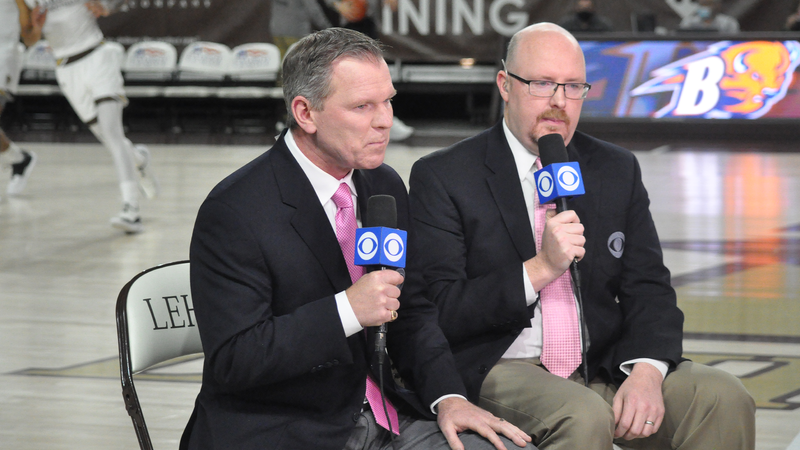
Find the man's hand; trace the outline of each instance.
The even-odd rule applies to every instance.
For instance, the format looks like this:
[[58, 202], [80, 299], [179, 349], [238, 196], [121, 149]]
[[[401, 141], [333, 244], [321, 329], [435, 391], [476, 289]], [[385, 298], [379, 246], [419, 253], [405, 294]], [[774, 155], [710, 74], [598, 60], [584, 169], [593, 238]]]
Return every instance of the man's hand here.
[[443, 400], [437, 405], [438, 413], [437, 422], [452, 450], [463, 450], [464, 446], [456, 434], [467, 430], [471, 430], [486, 438], [499, 450], [507, 450], [496, 433], [501, 433], [511, 440], [519, 447], [523, 447], [532, 440], [527, 434], [512, 424], [491, 414], [460, 397], [451, 397]]
[[556, 215], [554, 210], [549, 210], [547, 216], [547, 221], [543, 232], [541, 250], [535, 257], [525, 262], [525, 267], [532, 284], [537, 292], [557, 278], [567, 270], [574, 259], [581, 260], [585, 254], [585, 246], [584, 228], [575, 212], [569, 209]]
[[46, 21], [47, 15], [47, 10], [40, 6], [36, 6], [31, 12], [30, 19], [31, 17], [31, 25], [34, 30], [40, 33]]
[[[658, 430], [662, 422], [665, 410], [663, 401], [662, 388], [663, 377], [660, 371], [652, 365], [645, 362], [640, 362], [635, 364], [629, 376], [619, 389], [613, 400], [613, 408], [616, 426], [615, 437], [629, 440], [650, 436]], [[652, 422], [652, 425], [644, 422]]]
[[93, 14], [95, 18], [103, 17], [108, 16], [110, 12], [108, 8], [104, 4], [99, 1], [92, 0], [85, 3], [86, 8]]
[[362, 327], [378, 326], [392, 320], [392, 311], [396, 311], [400, 308], [399, 298], [401, 290], [397, 287], [405, 279], [395, 270], [379, 270], [364, 275], [353, 285], [345, 291], [346, 295], [357, 318]]

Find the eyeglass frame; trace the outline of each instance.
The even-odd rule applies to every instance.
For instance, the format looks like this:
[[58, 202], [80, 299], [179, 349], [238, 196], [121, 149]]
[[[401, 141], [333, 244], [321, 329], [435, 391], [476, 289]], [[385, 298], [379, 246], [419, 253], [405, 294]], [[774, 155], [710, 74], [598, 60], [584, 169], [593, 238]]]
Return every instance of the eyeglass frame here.
[[[586, 98], [591, 87], [591, 84], [587, 83], [559, 83], [547, 80], [527, 80], [507, 70], [505, 66], [505, 60], [503, 63], [504, 71], [510, 76], [527, 85], [528, 89], [530, 95], [540, 98], [551, 98], [556, 94], [558, 87], [563, 86], [563, 90], [565, 98], [573, 100], [582, 100]], [[539, 82], [555, 84], [555, 87], [550, 95], [543, 96], [532, 93], [530, 82]], [[567, 95], [566, 86], [568, 85], [581, 85], [585, 88], [580, 98], [572, 98]]]

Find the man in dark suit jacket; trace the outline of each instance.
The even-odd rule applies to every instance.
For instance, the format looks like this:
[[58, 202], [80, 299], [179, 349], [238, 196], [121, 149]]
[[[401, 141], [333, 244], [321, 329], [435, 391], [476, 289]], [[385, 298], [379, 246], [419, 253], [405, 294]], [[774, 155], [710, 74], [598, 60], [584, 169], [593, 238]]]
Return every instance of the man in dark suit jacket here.
[[[497, 75], [497, 84], [506, 107], [502, 123], [476, 136], [422, 158], [413, 166], [410, 179], [410, 200], [416, 239], [423, 247], [423, 273], [466, 386], [469, 399], [529, 432], [540, 449], [611, 449], [614, 438], [633, 448], [753, 449], [754, 441], [754, 402], [738, 379], [724, 372], [681, 359], [683, 314], [678, 308], [649, 209], [649, 200], [633, 153], [576, 131], [582, 103], [588, 91], [583, 54], [575, 37], [554, 24], [536, 24], [517, 33], [509, 44], [507, 65]], [[557, 376], [542, 365], [543, 325], [539, 292], [560, 277], [574, 259], [580, 260], [581, 288], [590, 344], [587, 357], [590, 389], [584, 387], [581, 370]], [[569, 159], [580, 164], [587, 195], [571, 199], [568, 211], [549, 213], [538, 254], [534, 235], [535, 183], [530, 182], [539, 153], [538, 139], [556, 132], [567, 142]]]
[[[225, 179], [212, 191], [199, 210], [191, 245], [191, 279], [196, 317], [206, 357], [201, 390], [182, 441], [182, 448], [283, 449], [442, 448], [447, 446], [477, 448], [524, 446], [531, 439], [516, 427], [469, 403], [446, 341], [436, 321], [436, 308], [423, 297], [413, 252], [408, 254], [408, 277], [401, 297], [402, 275], [392, 270], [370, 272], [353, 282], [337, 236], [335, 192], [345, 189], [363, 218], [370, 195], [392, 195], [398, 202], [398, 228], [409, 228], [406, 188], [395, 171], [382, 163], [392, 122], [391, 98], [396, 94], [378, 43], [351, 30], [327, 29], [302, 39], [286, 57], [283, 64], [284, 92], [291, 122], [274, 147]], [[397, 387], [387, 366], [384, 370], [387, 395], [400, 412], [399, 435], [392, 443], [389, 431], [378, 428], [374, 416], [364, 400], [367, 375], [379, 381], [379, 369], [375, 364], [375, 327], [389, 321], [388, 353], [406, 385]], [[501, 432], [512, 440], [498, 437]]]

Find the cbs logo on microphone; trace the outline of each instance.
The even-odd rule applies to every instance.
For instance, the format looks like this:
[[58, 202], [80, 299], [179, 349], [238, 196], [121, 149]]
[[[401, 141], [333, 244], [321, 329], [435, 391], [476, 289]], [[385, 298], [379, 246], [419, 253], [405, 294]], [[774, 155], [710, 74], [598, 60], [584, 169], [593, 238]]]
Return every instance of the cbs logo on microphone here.
[[551, 164], [538, 171], [534, 175], [540, 203], [545, 203], [558, 198], [571, 197], [585, 194], [585, 191], [578, 162], [570, 162], [566, 163], [557, 163]]
[[400, 267], [405, 267], [406, 257], [406, 253], [407, 231], [383, 227], [372, 227], [370, 228], [361, 228], [356, 230], [356, 249], [354, 261], [356, 265], [379, 265], [397, 268]]

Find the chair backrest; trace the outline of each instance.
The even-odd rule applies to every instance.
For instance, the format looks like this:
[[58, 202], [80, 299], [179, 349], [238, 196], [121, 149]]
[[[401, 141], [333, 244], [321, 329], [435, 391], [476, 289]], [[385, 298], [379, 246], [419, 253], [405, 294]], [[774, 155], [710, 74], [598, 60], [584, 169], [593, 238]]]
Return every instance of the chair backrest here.
[[189, 277], [189, 261], [177, 261], [148, 269], [137, 275], [123, 287], [117, 299], [116, 312], [122, 391], [127, 411], [131, 417], [141, 449], [153, 449], [133, 382], [133, 375], [155, 365], [181, 356], [202, 353], [202, 345], [194, 316]]
[[37, 42], [26, 50], [23, 59], [23, 77], [26, 79], [55, 79], [55, 74], [56, 60], [53, 54], [53, 51], [47, 41], [42, 39]]
[[123, 68], [126, 79], [137, 80], [168, 80], [172, 78], [177, 66], [177, 51], [174, 45], [161, 41], [143, 41], [134, 44], [128, 48]]
[[125, 47], [121, 44], [117, 42], [113, 41], [106, 41], [103, 45], [111, 49], [115, 52], [113, 53], [116, 58], [120, 68], [123, 66], [125, 58], [126, 52]]
[[281, 61], [280, 51], [276, 45], [269, 43], [248, 43], [237, 46], [232, 49], [231, 56], [228, 67], [228, 73], [232, 80], [236, 81], [241, 80], [270, 81], [276, 80], [280, 69]]
[[181, 53], [178, 63], [179, 77], [180, 80], [201, 80], [214, 81], [224, 79], [227, 71], [231, 52], [230, 48], [224, 44], [204, 41], [199, 41], [188, 45]]

